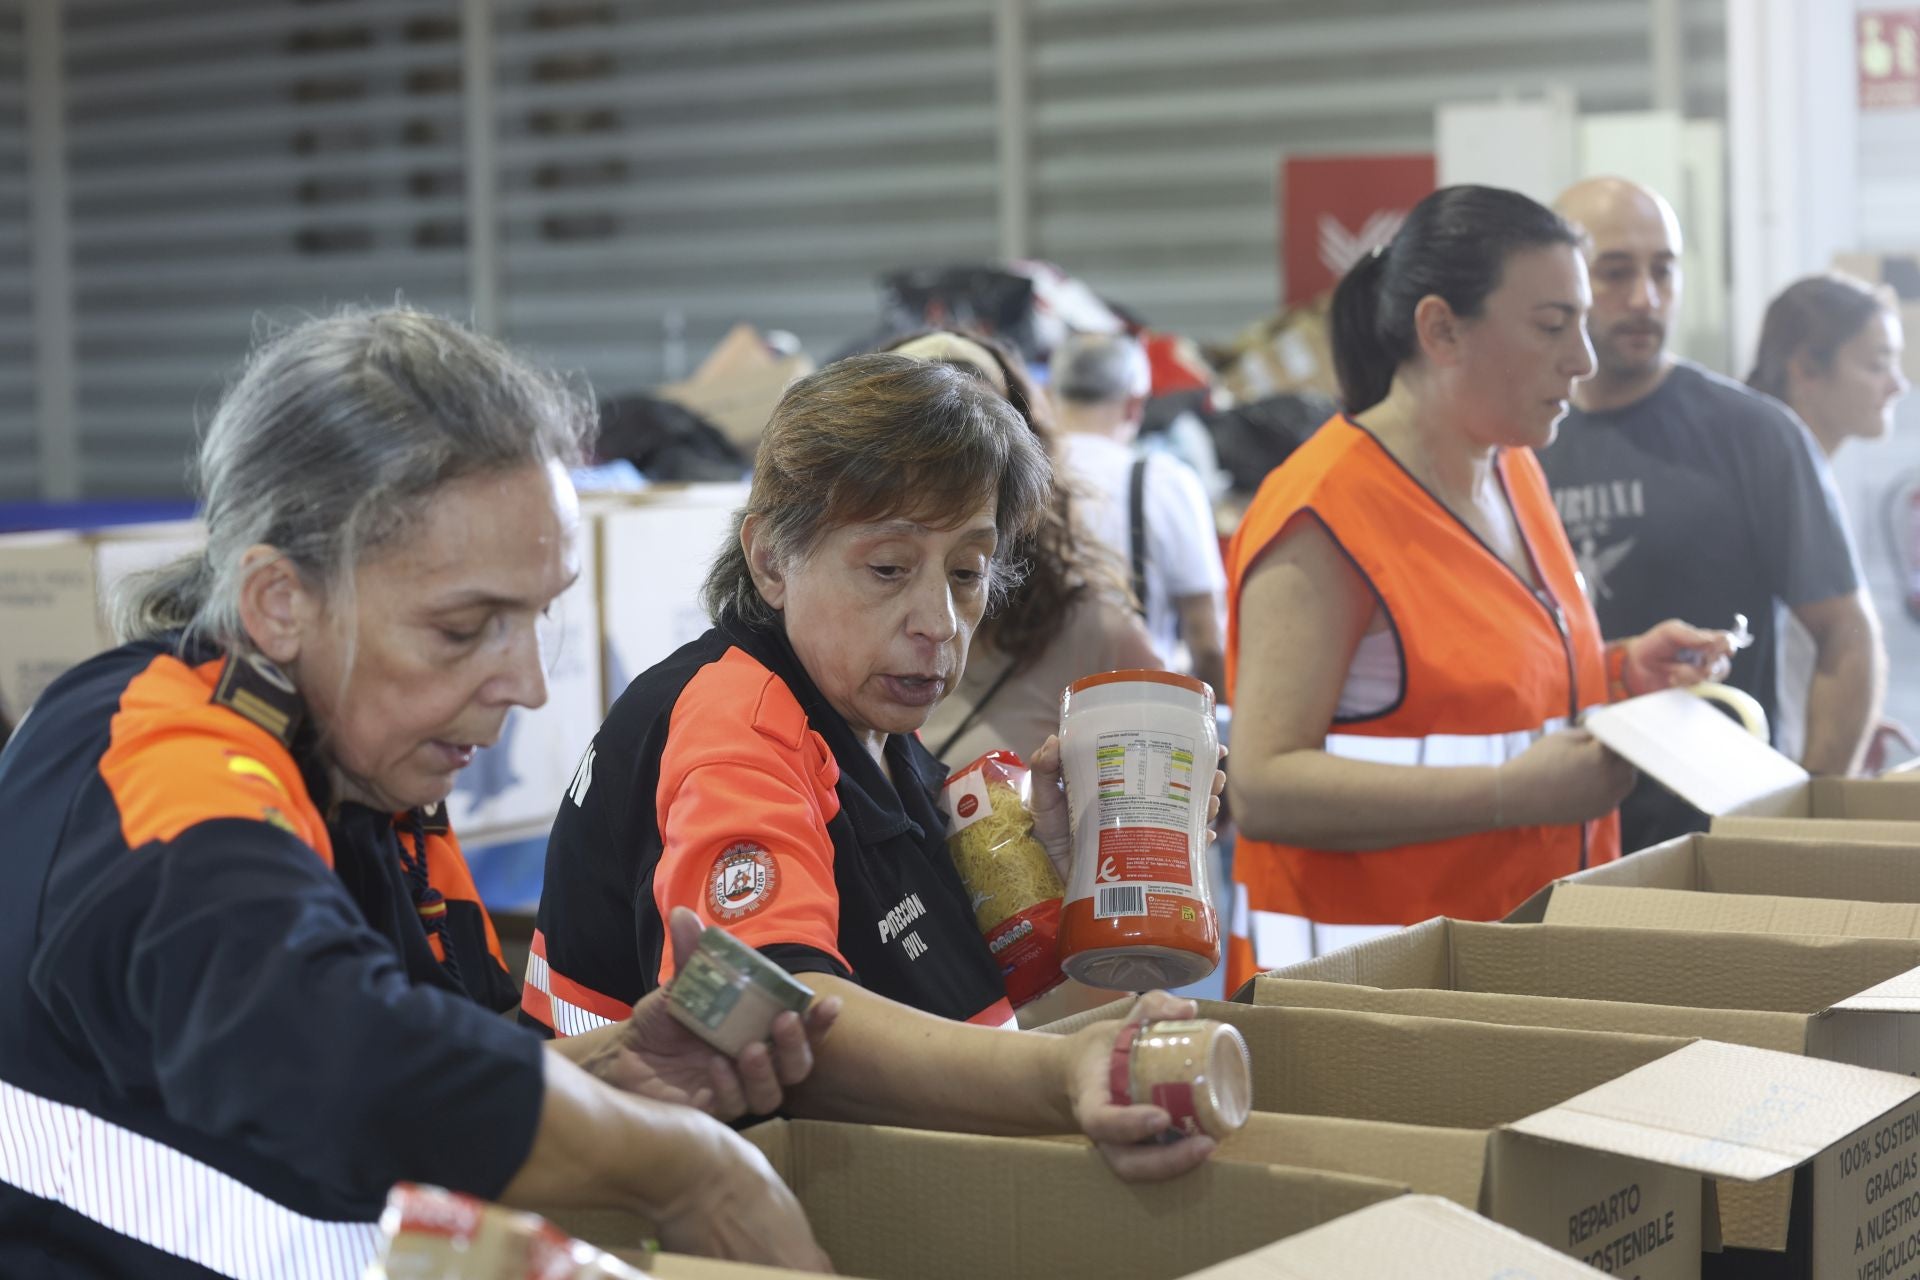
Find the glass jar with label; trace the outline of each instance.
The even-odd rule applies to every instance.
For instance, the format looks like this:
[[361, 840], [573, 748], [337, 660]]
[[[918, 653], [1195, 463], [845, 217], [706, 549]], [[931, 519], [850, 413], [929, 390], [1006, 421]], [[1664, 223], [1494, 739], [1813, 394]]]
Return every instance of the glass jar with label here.
[[1244, 1126], [1252, 1105], [1251, 1062], [1245, 1040], [1233, 1025], [1210, 1020], [1184, 1020], [1129, 1024], [1122, 1029], [1112, 1051], [1110, 1094], [1115, 1105], [1150, 1104], [1164, 1107], [1172, 1121], [1171, 1133], [1178, 1136], [1202, 1134], [1221, 1141]]
[[1060, 959], [1067, 975], [1090, 986], [1132, 991], [1185, 985], [1210, 975], [1221, 961], [1221, 939], [1206, 874], [1208, 808], [1218, 752], [1212, 689], [1193, 677], [1160, 671], [1128, 670], [1090, 676], [1075, 682], [1063, 693], [1060, 740], [1073, 840], [1073, 858], [1063, 913]]

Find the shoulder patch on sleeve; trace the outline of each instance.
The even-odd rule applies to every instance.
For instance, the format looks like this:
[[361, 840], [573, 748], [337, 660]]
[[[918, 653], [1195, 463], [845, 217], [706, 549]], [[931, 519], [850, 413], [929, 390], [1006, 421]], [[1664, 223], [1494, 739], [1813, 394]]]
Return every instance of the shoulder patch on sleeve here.
[[771, 904], [779, 891], [780, 875], [777, 861], [765, 846], [750, 840], [742, 840], [729, 845], [716, 856], [709, 878], [707, 904], [714, 917], [723, 922], [730, 923], [757, 913]]

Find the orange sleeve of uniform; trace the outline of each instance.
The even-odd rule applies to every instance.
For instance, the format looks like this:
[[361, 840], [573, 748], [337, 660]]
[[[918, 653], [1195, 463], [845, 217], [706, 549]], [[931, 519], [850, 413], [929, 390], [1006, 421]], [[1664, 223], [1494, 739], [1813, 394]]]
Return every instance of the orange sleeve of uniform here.
[[[652, 891], [664, 923], [675, 906], [692, 907], [706, 925], [720, 925], [749, 945], [797, 944], [813, 948], [846, 965], [838, 946], [839, 904], [834, 874], [835, 851], [827, 825], [838, 812], [838, 767], [820, 736], [805, 727], [796, 704], [771, 720], [737, 714], [719, 716], [700, 690], [691, 690], [675, 708], [662, 761], [656, 809], [663, 844]], [[663, 985], [674, 973], [670, 946], [663, 953], [659, 980]], [[778, 681], [770, 678], [772, 694], [792, 698]]]
[[296, 836], [332, 865], [331, 842], [290, 754], [273, 737], [233, 712], [206, 702], [207, 687], [190, 667], [163, 656], [129, 682], [111, 726], [111, 742], [98, 767], [120, 812], [122, 837], [130, 848], [173, 839], [191, 826], [218, 819], [237, 818], [264, 822]]

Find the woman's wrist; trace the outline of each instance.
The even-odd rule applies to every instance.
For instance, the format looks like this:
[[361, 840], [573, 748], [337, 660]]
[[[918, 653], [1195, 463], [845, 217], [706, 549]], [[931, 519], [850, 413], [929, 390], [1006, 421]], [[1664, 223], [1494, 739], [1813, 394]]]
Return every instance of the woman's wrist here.
[[1615, 641], [1607, 645], [1605, 652], [1608, 687], [1608, 701], [1615, 702], [1637, 696], [1640, 691], [1635, 688], [1631, 674], [1634, 663], [1632, 652], [1634, 639]]
[[630, 1118], [624, 1140], [610, 1145], [624, 1152], [621, 1184], [636, 1213], [657, 1220], [669, 1220], [684, 1214], [687, 1202], [705, 1186], [722, 1177], [732, 1162], [726, 1147], [733, 1134], [718, 1122], [698, 1111], [628, 1095], [620, 1095]]

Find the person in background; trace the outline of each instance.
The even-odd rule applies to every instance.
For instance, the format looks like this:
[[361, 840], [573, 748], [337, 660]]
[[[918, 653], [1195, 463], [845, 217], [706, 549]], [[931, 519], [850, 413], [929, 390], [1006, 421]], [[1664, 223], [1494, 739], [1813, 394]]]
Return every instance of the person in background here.
[[[1910, 388], [1902, 370], [1904, 331], [1892, 292], [1839, 273], [1806, 277], [1785, 288], [1768, 307], [1748, 386], [1791, 407], [1830, 461], [1847, 439], [1881, 439], [1892, 430], [1894, 407]], [[1803, 742], [1807, 695], [1819, 657], [1809, 635], [1790, 614], [1781, 637], [1778, 741], [1783, 744]], [[1897, 746], [1911, 756], [1920, 746], [1905, 727], [1883, 719], [1874, 732], [1862, 766], [1867, 773], [1879, 772]]]
[[[0, 808], [9, 823], [0, 903], [0, 1275], [148, 1279], [361, 1274], [375, 1257], [386, 1192], [399, 1180], [432, 1183], [525, 1208], [624, 1208], [653, 1218], [669, 1248], [817, 1269], [827, 1266], [792, 1195], [757, 1150], [721, 1122], [779, 1105], [836, 1012], [829, 1000], [730, 1064], [677, 1026], [657, 999], [581, 1041], [550, 1046], [498, 1016], [518, 998], [445, 811], [457, 773], [499, 734], [508, 710], [546, 701], [536, 622], [578, 574], [578, 507], [565, 470], [578, 459], [591, 412], [565, 385], [456, 323], [397, 307], [308, 321], [262, 347], [212, 417], [198, 453], [207, 547], [172, 567], [130, 580], [114, 610], [125, 644], [68, 670], [42, 696], [0, 761]], [[699, 923], [676, 919], [675, 945], [692, 946]]]
[[1065, 472], [1082, 482], [1095, 499], [1090, 505], [1089, 527], [1129, 565], [1149, 633], [1162, 657], [1172, 666], [1184, 645], [1190, 672], [1220, 691], [1225, 685], [1222, 631], [1225, 581], [1212, 507], [1198, 478], [1189, 469], [1163, 453], [1141, 455], [1134, 449], [1150, 384], [1148, 360], [1135, 339], [1119, 335], [1074, 335], [1058, 346], [1051, 361], [1049, 389], [1060, 430]]
[[1347, 411], [1318, 430], [1263, 482], [1229, 551], [1229, 683], [1237, 720], [1230, 796], [1239, 828], [1228, 990], [1255, 973], [1435, 915], [1496, 920], [1549, 880], [1619, 856], [1615, 809], [1634, 771], [1576, 724], [1582, 712], [1613, 698], [1699, 680], [1723, 664], [1731, 638], [1669, 621], [1634, 639], [1605, 648], [1532, 450], [1547, 444], [1593, 358], [1582, 326], [1590, 299], [1576, 231], [1551, 211], [1515, 192], [1461, 185], [1422, 199], [1388, 247], [1362, 259], [1339, 284], [1332, 303], [1332, 345]]
[[[1155, 1144], [1170, 1122], [1162, 1107], [1113, 1105], [1107, 1081], [1119, 1023], [1064, 1036], [1017, 1034], [998, 963], [988, 950], [949, 852], [938, 797], [948, 772], [916, 736], [934, 707], [962, 677], [973, 636], [1051, 500], [1051, 471], [1041, 443], [1007, 399], [970, 369], [888, 353], [838, 360], [789, 388], [768, 420], [735, 539], [715, 559], [704, 594], [713, 629], [636, 678], [607, 715], [560, 806], [550, 840], [523, 1018], [559, 1034], [618, 1018], [674, 976], [665, 921], [678, 906], [722, 926], [845, 1006], [789, 1110], [813, 1118], [999, 1133], [1084, 1132], [1123, 1177], [1165, 1178], [1196, 1167], [1213, 1149], [1204, 1137]], [[1056, 739], [1032, 757], [1034, 833], [1060, 866], [1071, 848]], [[1192, 1016], [1193, 1003], [1156, 991], [1136, 1003], [1131, 1019]]]
[[1829, 460], [1848, 439], [1881, 439], [1892, 430], [1894, 407], [1911, 387], [1902, 371], [1905, 333], [1891, 292], [1837, 272], [1803, 278], [1783, 290], [1768, 306], [1748, 386], [1789, 406], [1809, 430]]
[[[1115, 669], [1160, 669], [1163, 665], [1134, 608], [1121, 565], [1108, 547], [1086, 532], [1074, 484], [1056, 469], [1051, 494], [1032, 537], [1022, 548], [1022, 576], [979, 627], [960, 683], [937, 705], [922, 729], [922, 738], [936, 757], [956, 769], [992, 750], [1009, 749], [1029, 760], [1058, 728], [1062, 691], [1076, 679]], [[1010, 400], [1051, 461], [1058, 458], [1044, 397], [1038, 395], [1013, 357], [991, 340], [944, 331], [905, 338], [890, 349], [916, 358], [941, 360], [977, 374]]]
[[[1812, 773], [1844, 775], [1858, 768], [1882, 700], [1886, 655], [1829, 469], [1798, 422], [1776, 402], [1670, 353], [1667, 343], [1681, 300], [1681, 232], [1675, 212], [1658, 193], [1622, 179], [1585, 180], [1563, 194], [1557, 208], [1585, 232], [1594, 303], [1588, 322], [1598, 373], [1575, 391], [1574, 409], [1541, 461], [1605, 636], [1628, 636], [1674, 614], [1725, 626], [1738, 614], [1748, 619], [1754, 643], [1735, 656], [1728, 682], [1758, 699], [1771, 724], [1778, 719], [1776, 607], [1790, 610], [1812, 637], [1817, 655], [1807, 706], [1803, 763]], [[1623, 805], [1623, 833], [1630, 851], [1704, 826], [1704, 817], [1649, 780]]]

